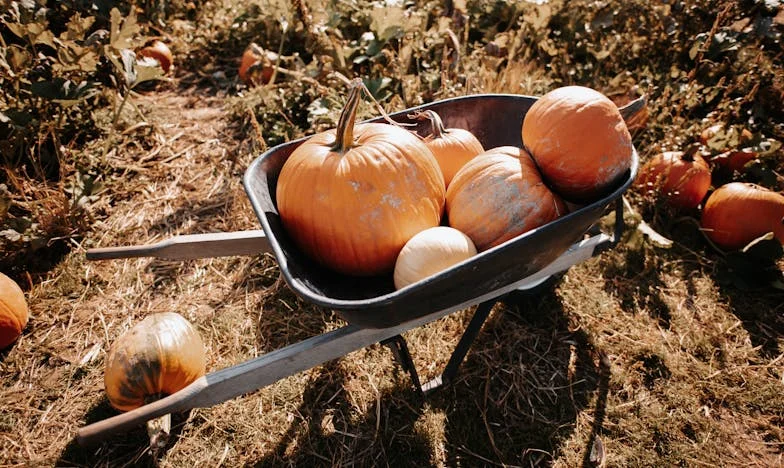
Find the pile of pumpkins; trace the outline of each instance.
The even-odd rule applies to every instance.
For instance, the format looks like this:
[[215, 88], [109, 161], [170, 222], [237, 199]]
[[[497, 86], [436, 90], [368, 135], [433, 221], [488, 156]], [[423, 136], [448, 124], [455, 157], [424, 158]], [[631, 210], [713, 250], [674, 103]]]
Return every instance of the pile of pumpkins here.
[[[640, 191], [662, 199], [673, 209], [685, 211], [699, 211], [701, 231], [718, 248], [729, 251], [742, 249], [755, 240], [771, 232], [784, 245], [784, 195], [756, 184], [734, 181], [722, 185], [711, 192], [713, 170], [741, 172], [746, 164], [754, 160], [758, 155], [749, 148], [732, 149], [713, 156], [708, 148], [709, 141], [717, 133], [726, 130], [719, 124], [707, 128], [701, 133], [699, 143], [693, 144], [684, 151], [666, 151], [655, 155], [642, 167], [635, 183]], [[741, 135], [741, 139], [750, 139], [751, 135]]]
[[433, 132], [424, 138], [398, 125], [383, 123], [355, 123], [356, 108], [361, 99], [363, 84], [355, 79], [335, 129], [316, 134], [298, 146], [283, 165], [276, 186], [277, 211], [289, 236], [308, 257], [327, 268], [347, 275], [368, 276], [392, 274], [396, 288], [403, 288], [564, 215], [570, 203], [585, 204], [604, 197], [627, 174], [633, 160], [632, 138], [616, 105], [599, 91], [577, 85], [554, 89], [534, 102], [522, 122], [520, 147], [508, 146], [485, 149], [469, 129], [445, 128], [438, 114], [429, 110], [415, 117], [429, 121]]

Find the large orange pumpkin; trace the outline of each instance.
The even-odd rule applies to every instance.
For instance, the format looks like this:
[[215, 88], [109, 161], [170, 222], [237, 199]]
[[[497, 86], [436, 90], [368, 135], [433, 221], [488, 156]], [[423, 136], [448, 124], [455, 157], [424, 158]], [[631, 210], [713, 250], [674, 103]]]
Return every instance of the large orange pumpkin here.
[[278, 210], [284, 226], [299, 248], [320, 264], [342, 273], [363, 276], [391, 273], [398, 254], [409, 239], [422, 230], [439, 225], [444, 205], [445, 187], [442, 173], [432, 152], [412, 133], [394, 125], [378, 123], [355, 124], [355, 116], [362, 90], [362, 83], [355, 80], [336, 129], [315, 135], [303, 143], [289, 156], [280, 173], [276, 191]]
[[702, 202], [711, 185], [711, 172], [707, 163], [701, 155], [696, 152], [696, 147], [688, 151], [669, 151], [660, 153], [651, 158], [643, 167], [635, 183], [645, 191], [651, 191], [664, 197], [665, 202], [676, 208], [685, 209], [694, 209]]
[[125, 333], [113, 344], [107, 356], [104, 379], [107, 395], [112, 406], [121, 411], [129, 411], [161, 397], [179, 391], [203, 375], [206, 368], [206, 357], [203, 343], [196, 329], [182, 316], [172, 311], [148, 316]]
[[470, 131], [459, 128], [445, 128], [440, 116], [432, 110], [428, 110], [420, 114], [417, 118], [430, 120], [433, 132], [425, 139], [425, 143], [434, 154], [444, 176], [445, 184], [448, 187], [455, 174], [466, 162], [484, 151], [484, 149], [479, 141]]
[[29, 319], [29, 313], [27, 303], [23, 292], [16, 282], [4, 274], [0, 272], [0, 349], [6, 348], [18, 339], [27, 323]]
[[555, 194], [544, 184], [532, 158], [524, 149], [510, 146], [492, 148], [470, 160], [458, 172], [447, 190], [446, 207], [449, 225], [467, 235], [474, 243], [478, 251], [483, 251], [549, 222], [566, 213], [565, 205], [559, 196]]
[[784, 195], [754, 184], [739, 182], [733, 182], [720, 187], [709, 196], [701, 216], [701, 227], [706, 236], [718, 246], [728, 250], [733, 250], [742, 248], [755, 239], [772, 231], [778, 240], [784, 245]]
[[616, 185], [632, 164], [633, 149], [631, 136], [617, 107], [609, 98], [597, 91], [583, 86], [566, 86], [550, 91], [535, 102], [525, 116], [522, 127], [523, 144], [534, 158], [544, 178], [555, 192], [567, 200], [578, 203], [591, 202], [603, 196]]

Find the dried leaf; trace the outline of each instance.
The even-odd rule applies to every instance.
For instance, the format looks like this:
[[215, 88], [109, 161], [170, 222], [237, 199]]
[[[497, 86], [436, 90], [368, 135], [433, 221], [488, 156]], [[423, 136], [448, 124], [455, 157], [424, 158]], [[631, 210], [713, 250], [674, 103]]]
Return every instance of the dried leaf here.
[[132, 48], [132, 44], [131, 40], [134, 35], [138, 33], [140, 29], [136, 19], [134, 9], [124, 20], [118, 8], [113, 8], [111, 11], [110, 45], [114, 48], [119, 50]]

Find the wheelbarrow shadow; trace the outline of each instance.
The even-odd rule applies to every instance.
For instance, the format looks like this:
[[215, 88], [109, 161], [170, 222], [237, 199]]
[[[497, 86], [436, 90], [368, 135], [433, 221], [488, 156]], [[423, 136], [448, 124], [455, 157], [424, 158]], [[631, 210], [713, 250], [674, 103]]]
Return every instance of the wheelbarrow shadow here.
[[[351, 398], [344, 386], [348, 377], [339, 360], [328, 363], [304, 391], [302, 402], [294, 413], [300, 415], [290, 425], [269, 454], [256, 461], [254, 466], [330, 466], [350, 464], [360, 466], [498, 465], [503, 464], [543, 466], [551, 463], [561, 444], [574, 433], [578, 413], [595, 403], [593, 430], [586, 451], [585, 466], [592, 466], [588, 452], [602, 426], [609, 371], [586, 332], [569, 330], [569, 321], [558, 298], [549, 291], [515, 301], [512, 305], [497, 305], [486, 322], [454, 381], [448, 385], [421, 397], [404, 371], [396, 371], [394, 386], [379, 395], [376, 405], [358, 417], [351, 417]], [[409, 349], [416, 356], [416, 345]]]

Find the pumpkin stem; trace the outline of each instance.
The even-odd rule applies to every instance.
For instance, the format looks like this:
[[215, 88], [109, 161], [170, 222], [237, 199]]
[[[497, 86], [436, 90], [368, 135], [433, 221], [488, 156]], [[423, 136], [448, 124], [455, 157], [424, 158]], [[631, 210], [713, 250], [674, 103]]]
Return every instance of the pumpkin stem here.
[[418, 113], [413, 116], [416, 120], [429, 120], [431, 124], [432, 129], [432, 133], [431, 135], [433, 139], [441, 138], [448, 132], [445, 128], [441, 118], [435, 111], [430, 110], [426, 110], [426, 111]]
[[332, 150], [341, 154], [352, 148], [354, 143], [354, 136], [353, 134], [356, 116], [356, 112], [360, 101], [362, 91], [364, 86], [360, 78], [355, 78], [351, 83], [347, 102], [340, 115], [336, 130], [336, 140]]
[[695, 159], [695, 155], [702, 147], [698, 144], [694, 144], [685, 149], [681, 157], [681, 160], [689, 162], [693, 162]]
[[640, 114], [641, 114], [647, 110], [647, 95], [643, 94], [643, 95], [636, 99], [619, 108], [619, 111], [624, 121], [628, 123]]

